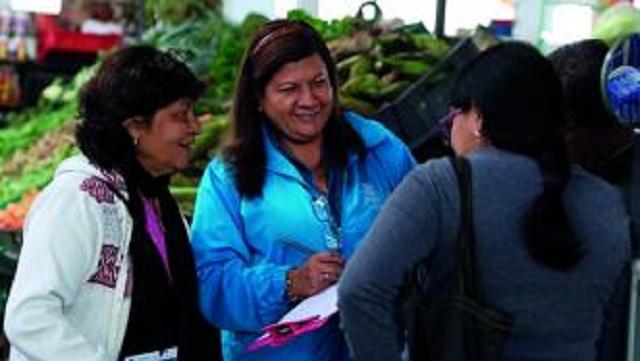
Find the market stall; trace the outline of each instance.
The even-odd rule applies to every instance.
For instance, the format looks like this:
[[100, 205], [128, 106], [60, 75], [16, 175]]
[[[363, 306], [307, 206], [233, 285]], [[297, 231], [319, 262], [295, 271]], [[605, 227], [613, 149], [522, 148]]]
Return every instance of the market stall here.
[[[204, 168], [217, 152], [229, 123], [227, 115], [239, 63], [252, 34], [269, 18], [258, 14], [249, 14], [239, 23], [232, 23], [223, 15], [218, 2], [194, 0], [177, 2], [147, 0], [144, 4], [146, 12], [145, 33], [138, 34], [142, 26], [142, 1], [124, 1], [132, 26], [124, 25], [122, 33], [82, 34], [70, 29], [63, 29], [58, 21], [49, 15], [33, 16], [38, 42], [30, 56], [33, 63], [65, 62], [65, 55], [73, 54], [81, 59], [82, 69], [57, 75], [29, 104], [16, 103], [20, 109], [7, 115], [4, 127], [0, 128], [0, 305], [2, 309], [17, 257], [22, 226], [30, 205], [39, 192], [52, 178], [55, 168], [62, 160], [78, 151], [74, 143], [74, 130], [77, 111], [78, 92], [91, 76], [101, 58], [100, 53], [115, 46], [138, 43], [150, 44], [161, 49], [176, 49], [196, 74], [209, 84], [205, 95], [197, 105], [198, 112], [202, 114], [203, 129], [193, 145], [192, 166], [172, 178], [171, 189], [186, 214], [191, 214], [197, 185]], [[471, 57], [500, 41], [495, 33], [484, 27], [459, 37], [444, 37], [446, 0], [438, 0], [435, 7], [436, 21], [433, 33], [421, 22], [386, 21], [382, 9], [369, 1], [356, 13], [336, 19], [321, 19], [299, 9], [288, 11], [287, 17], [307, 21], [319, 31], [328, 43], [338, 68], [339, 84], [339, 99], [342, 106], [376, 118], [407, 143], [420, 161], [445, 153], [437, 133], [437, 120], [446, 113], [446, 96], [454, 72]], [[3, 73], [0, 67], [0, 109], [5, 95]], [[365, 6], [373, 9], [374, 17], [363, 16]]]

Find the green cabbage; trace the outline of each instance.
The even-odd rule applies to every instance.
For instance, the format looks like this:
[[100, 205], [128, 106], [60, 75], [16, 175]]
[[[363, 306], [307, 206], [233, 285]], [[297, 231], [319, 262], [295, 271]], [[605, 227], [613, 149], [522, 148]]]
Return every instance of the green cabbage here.
[[593, 33], [593, 37], [601, 39], [611, 45], [616, 41], [630, 34], [640, 32], [640, 10], [627, 3], [619, 3], [609, 8], [602, 13], [596, 22]]

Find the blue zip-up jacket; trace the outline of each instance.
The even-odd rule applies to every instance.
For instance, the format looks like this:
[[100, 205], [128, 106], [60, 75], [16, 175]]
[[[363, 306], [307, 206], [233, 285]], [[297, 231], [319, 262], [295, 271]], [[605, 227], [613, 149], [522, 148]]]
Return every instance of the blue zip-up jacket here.
[[[192, 227], [192, 241], [199, 281], [201, 309], [209, 321], [222, 329], [223, 352], [226, 361], [247, 360], [296, 360], [333, 361], [349, 359], [346, 344], [335, 319], [316, 331], [303, 335], [280, 347], [266, 347], [254, 352], [247, 352], [246, 347], [262, 334], [262, 327], [278, 321], [292, 306], [285, 296], [286, 271], [302, 264], [311, 256], [304, 249], [320, 252], [326, 250], [326, 238], [331, 231], [328, 223], [313, 204], [315, 189], [273, 141], [265, 130], [266, 174], [262, 197], [251, 199], [241, 197], [236, 189], [231, 169], [220, 157], [216, 157], [209, 165], [199, 187]], [[350, 153], [346, 170], [342, 170], [340, 213], [342, 255], [346, 260], [351, 256], [376, 216], [383, 202], [416, 163], [407, 147], [379, 123], [365, 119], [353, 113], [345, 113], [345, 118], [362, 138], [367, 151], [365, 158]]]

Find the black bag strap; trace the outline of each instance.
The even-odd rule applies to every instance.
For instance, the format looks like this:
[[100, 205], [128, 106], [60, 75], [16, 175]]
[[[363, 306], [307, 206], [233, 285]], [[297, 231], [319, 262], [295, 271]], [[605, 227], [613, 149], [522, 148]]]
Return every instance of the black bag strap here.
[[459, 294], [478, 301], [482, 301], [482, 297], [479, 274], [476, 266], [475, 249], [475, 236], [473, 220], [472, 184], [471, 171], [471, 167], [469, 161], [463, 157], [452, 157], [450, 160], [457, 175], [458, 185], [460, 196], [460, 229], [458, 243], [457, 281]]
[[[471, 168], [467, 159], [462, 157], [448, 157], [456, 174], [460, 197], [460, 229], [457, 242], [451, 249], [452, 254], [449, 254], [447, 247], [436, 246], [429, 254], [414, 265], [405, 282], [405, 292], [410, 296], [426, 296], [425, 292], [434, 292], [436, 288], [445, 288], [454, 294], [471, 298], [477, 301], [481, 301], [482, 294], [475, 259], [475, 252], [474, 248], [475, 240], [471, 194]], [[455, 275], [450, 279], [446, 276], [446, 272], [434, 265], [436, 263], [445, 268], [452, 264], [448, 262], [455, 262]], [[425, 291], [425, 281], [428, 285]]]

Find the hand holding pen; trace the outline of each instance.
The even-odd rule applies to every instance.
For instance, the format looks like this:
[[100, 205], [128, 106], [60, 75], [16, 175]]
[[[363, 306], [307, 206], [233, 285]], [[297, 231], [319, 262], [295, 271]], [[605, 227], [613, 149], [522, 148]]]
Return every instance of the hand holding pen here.
[[344, 261], [340, 255], [333, 251], [326, 251], [313, 254], [301, 267], [289, 271], [288, 276], [291, 283], [290, 293], [295, 296], [302, 297], [308, 297], [316, 294], [333, 284], [338, 280], [344, 268]]
[[287, 276], [290, 282], [290, 293], [298, 297], [307, 297], [318, 293], [336, 282], [339, 278], [344, 268], [344, 261], [338, 252], [333, 250], [329, 251], [317, 251], [305, 245], [290, 239], [286, 238], [281, 241], [303, 253], [310, 255], [306, 262], [301, 266], [290, 271]]

